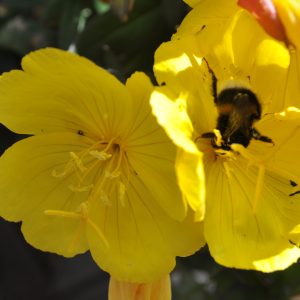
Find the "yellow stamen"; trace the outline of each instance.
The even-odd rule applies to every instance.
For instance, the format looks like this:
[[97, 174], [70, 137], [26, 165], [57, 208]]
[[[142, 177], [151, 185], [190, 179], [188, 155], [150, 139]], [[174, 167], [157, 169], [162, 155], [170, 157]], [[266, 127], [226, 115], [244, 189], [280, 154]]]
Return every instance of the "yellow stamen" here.
[[111, 205], [110, 200], [107, 194], [102, 190], [101, 189], [100, 195], [100, 199], [103, 203], [103, 204], [107, 205]]
[[57, 210], [45, 210], [44, 213], [45, 215], [50, 216], [56, 216], [65, 218], [76, 219], [81, 219], [82, 217], [83, 216], [79, 213], [65, 211]]
[[120, 148], [119, 155], [116, 167], [115, 168], [112, 172], [112, 174], [117, 173], [115, 174], [120, 173], [119, 171], [121, 164], [123, 156], [123, 150], [122, 152]]
[[110, 179], [114, 179], [120, 176], [121, 174], [121, 172], [119, 171], [112, 171], [114, 172], [105, 171], [105, 177]]
[[[89, 218], [88, 213], [88, 203], [84, 202], [83, 201], [78, 208], [79, 212], [73, 212], [58, 210], [45, 210], [44, 213], [49, 216], [53, 216], [72, 219], [81, 221], [84, 225], [84, 223], [89, 225], [95, 231], [99, 238], [105, 246], [107, 248], [109, 248], [109, 244], [107, 240], [102, 232], [94, 222]], [[74, 247], [77, 241], [79, 240], [80, 236], [79, 234], [83, 231], [79, 228], [78, 228], [75, 234], [69, 247], [70, 252]]]
[[231, 179], [231, 168], [229, 166], [228, 162], [224, 161], [223, 164], [225, 171], [225, 173], [228, 179]]
[[108, 250], [109, 246], [109, 243], [102, 232], [96, 224], [89, 218], [88, 217], [87, 222], [96, 233], [101, 241], [102, 241], [104, 245]]
[[74, 161], [76, 166], [82, 174], [83, 173], [85, 172], [87, 168], [83, 166], [83, 163], [81, 158], [77, 156], [74, 152], [70, 152], [70, 155], [73, 160]]
[[126, 187], [121, 181], [119, 184], [119, 199], [121, 203], [122, 206], [125, 207], [125, 197]]
[[68, 186], [71, 191], [76, 192], [84, 192], [89, 191], [95, 186], [92, 184], [85, 186], [75, 186], [71, 184]]
[[100, 161], [104, 161], [110, 158], [111, 158], [112, 154], [107, 153], [103, 151], [94, 150], [90, 150], [92, 151], [89, 151], [89, 154], [94, 157], [100, 160]]
[[239, 144], [232, 144], [231, 146], [232, 150], [239, 153], [251, 163], [249, 164], [256, 165], [258, 168], [258, 174], [253, 202], [253, 213], [256, 214], [257, 209], [262, 190], [264, 181], [265, 170], [266, 168], [265, 164], [266, 164], [264, 160], [258, 158], [251, 154], [249, 150], [248, 150], [243, 146]]
[[256, 214], [257, 208], [259, 201], [260, 196], [262, 191], [264, 180], [265, 171], [265, 167], [264, 166], [260, 166], [259, 168], [257, 180], [255, 192], [253, 203], [253, 213]]
[[84, 229], [84, 223], [82, 222], [81, 221], [77, 228], [76, 233], [75, 233], [73, 238], [68, 248], [68, 252], [71, 253], [73, 252], [76, 245], [79, 241], [81, 236], [82, 236]]

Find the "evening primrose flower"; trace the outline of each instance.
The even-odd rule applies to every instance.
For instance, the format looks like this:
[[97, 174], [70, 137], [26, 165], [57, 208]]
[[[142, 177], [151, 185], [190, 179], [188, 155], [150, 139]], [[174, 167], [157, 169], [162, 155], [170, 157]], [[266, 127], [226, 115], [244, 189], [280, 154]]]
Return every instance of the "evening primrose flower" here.
[[0, 159], [0, 215], [11, 221], [22, 221], [22, 232], [29, 243], [42, 250], [54, 252], [68, 257], [90, 250], [96, 262], [116, 279], [131, 282], [155, 281], [169, 273], [174, 266], [176, 255], [183, 256], [192, 254], [204, 243], [201, 234], [202, 223], [194, 220], [200, 206], [190, 206], [187, 199], [182, 197], [176, 181], [174, 166], [176, 150], [152, 115], [149, 103], [149, 96], [154, 87], [143, 73], [136, 73], [123, 85], [111, 75], [83, 57], [57, 49], [48, 48], [34, 52], [26, 56], [22, 62], [23, 70], [15, 70], [0, 76], [0, 122], [15, 132], [31, 135], [8, 149]]
[[[159, 83], [164, 85], [155, 90], [151, 97], [151, 105], [158, 120], [175, 144], [178, 136], [183, 141], [182, 135], [203, 153], [206, 183], [206, 212], [204, 222], [204, 235], [211, 254], [217, 262], [226, 266], [247, 269], [253, 269], [269, 272], [286, 268], [300, 257], [299, 242], [300, 205], [299, 197], [300, 171], [299, 149], [300, 145], [300, 111], [294, 107], [287, 108], [284, 101], [285, 90], [280, 83], [284, 80], [289, 63], [289, 55], [285, 46], [267, 36], [246, 11], [239, 10], [227, 24], [222, 39], [206, 54], [205, 59], [201, 56], [202, 48], [198, 34], [176, 34], [172, 41], [162, 45], [156, 53], [154, 70]], [[217, 86], [218, 91], [233, 82], [252, 90], [259, 98], [262, 108], [262, 118], [255, 124], [255, 128], [262, 134], [272, 139], [273, 143], [268, 143], [252, 139], [248, 147], [233, 143], [228, 151], [214, 146], [210, 139], [201, 137], [204, 133], [214, 132], [218, 138], [215, 143], [221, 142], [222, 136], [215, 130], [218, 113], [214, 104], [211, 69], [218, 79]], [[210, 23], [207, 29], [215, 27]], [[209, 49], [204, 45], [204, 51]]]

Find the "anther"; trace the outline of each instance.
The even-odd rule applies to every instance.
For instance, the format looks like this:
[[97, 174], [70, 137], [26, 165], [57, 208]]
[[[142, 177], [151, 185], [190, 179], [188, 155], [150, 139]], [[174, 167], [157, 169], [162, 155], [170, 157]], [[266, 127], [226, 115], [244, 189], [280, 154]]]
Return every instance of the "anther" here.
[[95, 150], [91, 150], [90, 152], [89, 150], [89, 154], [94, 157], [102, 161], [108, 160], [108, 159], [112, 157], [112, 154], [107, 153], [107, 152]]
[[84, 172], [88, 169], [87, 168], [83, 166], [82, 160], [73, 152], [70, 152], [70, 155], [72, 159], [75, 163], [76, 167], [80, 170], [79, 171], [83, 173]]
[[95, 186], [92, 184], [85, 186], [75, 186], [72, 184], [71, 184], [68, 186], [71, 191], [76, 192], [84, 192], [89, 191]]

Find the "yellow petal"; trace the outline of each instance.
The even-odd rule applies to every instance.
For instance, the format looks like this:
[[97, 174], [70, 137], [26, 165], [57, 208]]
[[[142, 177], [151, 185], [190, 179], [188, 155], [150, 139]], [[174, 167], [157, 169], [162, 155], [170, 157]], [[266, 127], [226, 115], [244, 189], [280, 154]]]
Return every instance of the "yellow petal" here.
[[116, 131], [121, 132], [127, 119], [122, 117], [128, 110], [128, 93], [119, 81], [107, 72], [86, 59], [75, 54], [60, 50], [48, 48], [33, 52], [23, 58], [22, 65], [24, 71], [17, 70], [7, 73], [0, 77], [0, 91], [1, 95], [0, 114], [1, 122], [14, 131], [19, 133], [36, 134], [47, 132], [76, 132], [80, 130], [89, 136], [103, 136], [108, 130], [112, 132]]
[[[162, 43], [155, 53], [155, 59], [154, 70], [156, 78], [159, 84], [165, 83], [172, 84], [172, 83], [176, 84], [174, 87], [175, 89], [177, 84], [181, 84], [177, 89], [179, 92], [181, 86], [186, 86], [195, 89], [194, 85], [193, 83], [198, 81], [197, 78], [197, 68], [198, 62], [196, 56], [198, 49], [194, 36], [191, 35], [180, 39], [175, 39], [169, 42]], [[191, 68], [194, 66], [196, 68]], [[200, 53], [197, 54], [200, 56]], [[195, 77], [192, 75], [196, 75]]]
[[287, 74], [288, 67], [290, 63], [290, 58], [287, 49], [281, 44], [272, 39], [267, 38], [261, 41], [257, 47], [254, 57], [254, 61], [253, 66], [250, 72], [251, 80], [250, 78], [252, 88], [259, 98], [263, 109], [263, 113], [268, 113], [281, 111], [295, 99], [286, 94], [287, 89], [287, 85], [286, 81], [288, 81]]
[[99, 239], [91, 229], [87, 228], [88, 237], [91, 253], [93, 257], [100, 267], [119, 280], [133, 282], [147, 282], [156, 280], [168, 273], [172, 270], [175, 265], [175, 255], [189, 255], [194, 252], [202, 246], [204, 242], [202, 232], [202, 222], [195, 223], [193, 219], [193, 215], [191, 211], [183, 222], [176, 221], [168, 216], [157, 203], [155, 199], [137, 175], [135, 179], [131, 179], [130, 184], [127, 188], [123, 204], [116, 200], [111, 201], [111, 205], [106, 205], [97, 201], [90, 210], [90, 217], [97, 226], [104, 233], [109, 245], [109, 249], [105, 248], [102, 243], [99, 243]]
[[[55, 252], [66, 256], [70, 256], [87, 250], [87, 247], [83, 232], [84, 232], [80, 219], [74, 219], [49, 216], [45, 214], [45, 210], [59, 210], [75, 212], [83, 201], [87, 199], [88, 192], [75, 192], [70, 189], [70, 185], [76, 184], [78, 180], [76, 171], [74, 170], [62, 178], [54, 177], [52, 172], [63, 170], [70, 158], [70, 152], [75, 150], [79, 152], [90, 146], [91, 141], [87, 138], [80, 135], [68, 133], [50, 134], [27, 138], [15, 144], [4, 153], [0, 160], [0, 215], [11, 221], [23, 221], [22, 230], [27, 241], [36, 247], [45, 251]], [[90, 180], [94, 174], [92, 172], [87, 179]]]
[[197, 148], [192, 140], [193, 128], [185, 109], [184, 99], [177, 99], [177, 103], [169, 99], [174, 98], [166, 88], [159, 88], [151, 95], [151, 103], [153, 111], [157, 118], [160, 125], [164, 128], [171, 139], [181, 149], [178, 154], [176, 165], [178, 183], [184, 195], [187, 202], [190, 206], [196, 212], [198, 221], [204, 218], [205, 206], [204, 197], [205, 193], [204, 176], [202, 162], [202, 153]]
[[202, 159], [202, 155], [192, 153], [179, 149], [178, 154], [176, 165], [177, 174], [178, 178], [178, 183], [186, 199], [191, 208], [195, 211], [195, 220], [202, 221], [204, 217], [205, 213], [205, 177], [203, 167]]
[[250, 148], [264, 163], [266, 167], [279, 175], [285, 177], [287, 181], [290, 180], [300, 184], [300, 162], [299, 158], [300, 136], [300, 115], [299, 111], [291, 108], [289, 108], [284, 112], [269, 116], [269, 118], [265, 118], [257, 124], [258, 130], [271, 138], [274, 142], [274, 146], [270, 148], [264, 143], [257, 142], [252, 144]]
[[150, 97], [153, 87], [149, 79], [143, 73], [135, 73], [127, 82], [126, 86], [131, 93], [134, 105], [132, 111], [132, 125], [128, 131], [128, 138], [124, 137], [126, 145], [126, 155], [131, 166], [154, 197], [159, 205], [163, 208], [168, 215], [178, 220], [183, 220], [186, 215], [186, 207], [177, 184], [175, 169], [174, 167], [176, 155], [176, 148], [169, 139], [162, 128], [157, 123], [156, 118], [152, 115], [151, 108], [149, 103]]
[[256, 186], [257, 170], [254, 166], [249, 166], [243, 159], [239, 158], [230, 165], [229, 173], [224, 172], [222, 162], [213, 164], [207, 172], [207, 208], [205, 222], [205, 236], [211, 253], [216, 261], [226, 266], [247, 269], [255, 269], [267, 272], [283, 269], [295, 262], [300, 257], [300, 250], [289, 242], [288, 233], [299, 220], [300, 206], [296, 201], [292, 201], [284, 191], [288, 189], [290, 183], [274, 173], [266, 173], [264, 183], [259, 202], [255, 208], [254, 198]]
[[[277, 94], [281, 98], [281, 102], [284, 105], [276, 111], [282, 110], [289, 106], [293, 106], [300, 107], [300, 54], [300, 50], [290, 49], [289, 54], [290, 52], [290, 62], [288, 66], [287, 71], [283, 80], [281, 80], [281, 84], [275, 85], [280, 87], [279, 91], [273, 93], [275, 98]], [[274, 101], [276, 101], [276, 97], [275, 99]]]
[[109, 289], [109, 300], [171, 300], [171, 287], [170, 276], [166, 275], [158, 281], [146, 283], [130, 283], [122, 281], [117, 280], [112, 277], [110, 278]]
[[[218, 91], [229, 86], [229, 84], [249, 88], [255, 92], [259, 98], [264, 110], [270, 112], [276, 109], [281, 110], [283, 104], [282, 83], [285, 79], [287, 68], [289, 64], [289, 54], [286, 48], [281, 44], [269, 37], [246, 11], [240, 10], [233, 17], [219, 44], [206, 56], [210, 66], [218, 80]], [[206, 41], [202, 39], [202, 44]]]
[[153, 110], [154, 115], [156, 116], [159, 123], [166, 131], [169, 136], [176, 145], [182, 148], [186, 151], [193, 153], [199, 152], [197, 148], [191, 139], [193, 132], [193, 127], [189, 117], [186, 111], [186, 102], [183, 94], [181, 98], [177, 98], [177, 102], [171, 101], [176, 97], [168, 89], [164, 88], [158, 88], [152, 93], [150, 102]]
[[214, 1], [206, 0], [202, 0], [199, 4], [195, 6], [187, 16], [186, 16], [177, 30], [177, 32], [174, 37], [175, 38], [193, 34], [199, 38], [200, 43], [199, 43], [202, 55], [206, 56], [205, 55], [210, 52], [210, 49], [217, 43], [221, 40], [225, 30], [232, 17], [239, 8], [237, 6], [236, 1], [230, 0], [220, 0]]
[[285, 28], [286, 33], [290, 42], [299, 50], [300, 50], [300, 38], [299, 34], [300, 30], [300, 5], [299, 1], [295, 0], [273, 0], [274, 3], [281, 21], [283, 24]]

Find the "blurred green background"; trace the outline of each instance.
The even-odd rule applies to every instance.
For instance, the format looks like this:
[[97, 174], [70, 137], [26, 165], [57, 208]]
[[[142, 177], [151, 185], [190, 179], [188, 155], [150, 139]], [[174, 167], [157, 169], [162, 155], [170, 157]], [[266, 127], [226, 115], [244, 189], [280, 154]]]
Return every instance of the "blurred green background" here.
[[[135, 71], [144, 71], [153, 79], [152, 69], [154, 50], [164, 41], [169, 39], [189, 9], [181, 0], [114, 0], [109, 1], [91, 0], [3, 0], [0, 3], [0, 68], [1, 72], [20, 67], [20, 58], [32, 50], [44, 47], [56, 47], [73, 51], [87, 57], [117, 76], [122, 82]], [[5, 242], [0, 249], [0, 277], [5, 279], [0, 282], [0, 300], [40, 300], [51, 299], [77, 300], [82, 299], [87, 300], [106, 299], [107, 287], [107, 276], [97, 269], [88, 254], [72, 259], [67, 260], [48, 253], [43, 253], [26, 245], [19, 231], [19, 226], [0, 220], [0, 234]], [[172, 275], [173, 287], [173, 300], [229, 299], [267, 299], [278, 300], [285, 299], [300, 300], [300, 265], [296, 264], [284, 271], [265, 274], [258, 272], [229, 269], [216, 264], [210, 256], [208, 249], [206, 247], [192, 257], [178, 259], [177, 267]], [[1, 152], [19, 138], [3, 127], [0, 128]], [[36, 276], [39, 280], [25, 280]]]

